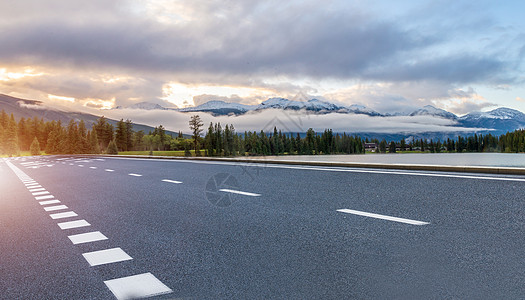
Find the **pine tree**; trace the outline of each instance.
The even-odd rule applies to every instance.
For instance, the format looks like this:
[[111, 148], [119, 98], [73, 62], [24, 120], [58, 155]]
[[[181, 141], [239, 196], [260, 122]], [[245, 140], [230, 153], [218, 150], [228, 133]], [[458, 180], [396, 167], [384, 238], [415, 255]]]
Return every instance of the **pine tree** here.
[[106, 153], [112, 155], [118, 155], [118, 149], [115, 140], [112, 140], [108, 145], [107, 150], [106, 148]]
[[127, 139], [126, 135], [127, 133], [126, 129], [126, 125], [123, 119], [122, 119], [117, 123], [115, 135], [115, 140], [117, 148], [121, 151], [127, 151]]
[[37, 155], [41, 155], [40, 145], [37, 138], [35, 136], [32, 143], [31, 142], [30, 149], [30, 154], [33, 156]]
[[198, 141], [201, 133], [202, 133], [202, 128], [203, 124], [201, 120], [199, 115], [193, 115], [190, 120], [189, 123], [190, 130], [191, 130], [193, 134], [194, 144], [194, 148], [197, 155], [199, 149], [198, 145], [199, 145]]
[[14, 118], [14, 114], [11, 114], [5, 136], [6, 141], [5, 148], [4, 150], [7, 155], [11, 156], [15, 155], [19, 155], [20, 152], [18, 142], [17, 128], [17, 124]]

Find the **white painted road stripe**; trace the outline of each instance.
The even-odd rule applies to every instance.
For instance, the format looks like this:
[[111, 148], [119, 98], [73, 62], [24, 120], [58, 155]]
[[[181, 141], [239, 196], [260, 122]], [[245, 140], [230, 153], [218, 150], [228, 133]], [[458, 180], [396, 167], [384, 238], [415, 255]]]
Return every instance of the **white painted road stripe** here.
[[32, 193], [33, 196], [37, 196], [42, 195], [51, 194], [47, 191], [41, 191], [43, 192], [38, 192]]
[[32, 192], [45, 191], [45, 188], [40, 187], [40, 188], [29, 189], [29, 192]]
[[94, 166], [90, 167], [90, 169], [97, 169], [97, 167], [92, 167]]
[[60, 213], [52, 214], [49, 216], [53, 219], [59, 219], [71, 217], [75, 217], [78, 216], [75, 212], [71, 211], [70, 212], [66, 212]]
[[47, 211], [53, 211], [65, 209], [69, 208], [65, 205], [59, 205], [55, 206], [50, 206], [44, 207], [44, 210]]
[[[399, 175], [422, 176], [434, 177], [457, 178], [471, 179], [488, 180], [513, 181], [520, 182], [525, 182], [525, 178], [505, 177], [498, 177], [467, 175], [457, 175], [445, 173], [423, 173], [423, 171], [419, 172], [395, 171], [368, 170], [364, 169], [357, 169], [350, 166], [346, 167], [324, 167], [290, 166], [275, 164], [240, 162], [233, 162], [219, 161], [215, 162], [211, 161], [205, 161], [183, 160], [180, 161], [174, 160], [152, 159], [111, 157], [110, 159], [121, 159], [151, 161], [169, 161], [175, 163], [185, 163], [208, 164], [222, 165], [243, 166], [253, 167], [274, 168], [308, 170], [319, 171], [340, 172], [363, 173], [385, 174], [390, 175]], [[380, 165], [376, 168], [380, 169]]]
[[179, 184], [183, 183], [180, 181], [171, 180], [167, 179], [166, 179], [162, 180], [164, 182]]
[[228, 189], [221, 189], [218, 191], [231, 193], [244, 195], [248, 196], [252, 196], [256, 197], [257, 196], [261, 196], [261, 194], [259, 194], [247, 192], [240, 191]]
[[77, 244], [93, 242], [103, 240], [107, 240], [108, 238], [98, 231], [94, 231], [96, 232], [91, 232], [79, 234], [68, 236], [68, 237], [72, 242], [73, 244]]
[[114, 170], [110, 169], [105, 169], [106, 172], [114, 172]]
[[60, 201], [58, 200], [50, 200], [46, 201], [42, 201], [38, 203], [41, 205], [46, 205], [60, 203]]
[[75, 220], [77, 221], [73, 221], [58, 223], [58, 225], [62, 230], [76, 228], [90, 226], [91, 224], [84, 220]]
[[104, 281], [104, 282], [118, 300], [151, 297], [153, 296], [172, 293], [173, 291], [150, 273], [141, 274], [125, 277]]
[[106, 264], [114, 263], [123, 261], [132, 260], [133, 258], [126, 253], [120, 248], [113, 248], [109, 249], [91, 252], [85, 253], [82, 254], [91, 266], [96, 266]]
[[34, 198], [37, 200], [42, 200], [56, 198], [52, 195], [47, 195], [45, 196], [38, 196]]
[[426, 225], [431, 223], [414, 220], [408, 219], [389, 216], [371, 213], [353, 210], [347, 209], [339, 209], [338, 212], [340, 212], [357, 215], [374, 218], [392, 221], [409, 224], [414, 225]]
[[140, 177], [143, 175], [132, 173], [127, 174], [130, 176]]

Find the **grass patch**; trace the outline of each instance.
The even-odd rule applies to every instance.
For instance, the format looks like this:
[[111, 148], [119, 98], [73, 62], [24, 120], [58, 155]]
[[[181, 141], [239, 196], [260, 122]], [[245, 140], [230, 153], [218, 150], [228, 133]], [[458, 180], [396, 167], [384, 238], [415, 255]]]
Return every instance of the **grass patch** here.
[[[31, 155], [30, 151], [21, 151], [19, 155], [15, 156], [12, 157], [20, 157], [27, 156], [31, 156]], [[10, 156], [7, 155], [0, 155], [0, 158], [6, 158]], [[41, 152], [41, 155], [48, 155], [44, 152]]]

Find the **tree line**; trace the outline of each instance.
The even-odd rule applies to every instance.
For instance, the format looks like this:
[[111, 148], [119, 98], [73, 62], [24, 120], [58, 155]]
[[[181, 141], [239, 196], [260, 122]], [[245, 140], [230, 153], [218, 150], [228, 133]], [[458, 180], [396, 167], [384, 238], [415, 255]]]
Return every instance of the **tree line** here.
[[454, 139], [448, 138], [445, 141], [437, 140], [418, 139], [412, 140], [408, 143], [403, 138], [397, 143], [393, 140], [389, 143], [384, 139], [380, 141], [377, 139], [367, 140], [366, 138], [365, 143], [373, 143], [377, 145], [377, 152], [384, 153], [388, 152], [393, 153], [399, 150], [404, 151], [417, 151], [434, 153], [445, 152], [493, 152], [514, 153], [525, 152], [525, 129], [519, 129], [512, 132], [508, 132], [498, 137], [491, 134], [476, 134], [468, 136], [458, 136]]
[[238, 134], [233, 125], [227, 123], [224, 127], [219, 123], [210, 123], [203, 137], [203, 124], [198, 115], [192, 116], [188, 125], [193, 134], [190, 138], [185, 138], [180, 130], [176, 135], [166, 133], [166, 129], [161, 124], [146, 134], [143, 130], [135, 131], [131, 120], [120, 120], [114, 126], [104, 117], [97, 118], [89, 130], [83, 120], [78, 121], [72, 120], [65, 124], [60, 121], [45, 121], [41, 118], [21, 118], [17, 121], [12, 114], [8, 115], [3, 109], [0, 113], [0, 155], [19, 155], [21, 151], [30, 151], [34, 156], [43, 151], [48, 154], [80, 154], [117, 153], [123, 151], [166, 151], [183, 150], [186, 155], [192, 155], [191, 150], [195, 150], [195, 155], [216, 156], [261, 155], [278, 155], [289, 154], [306, 155], [329, 154], [357, 154], [365, 152], [365, 143], [377, 143], [379, 152], [395, 152], [399, 150], [413, 150], [427, 152], [525, 152], [525, 130], [518, 130], [499, 136], [476, 134], [465, 137], [459, 136], [455, 139], [447, 139], [446, 141], [417, 139], [407, 143], [403, 138], [400, 142], [373, 139], [369, 140], [343, 133], [334, 133], [330, 128], [318, 133], [310, 128], [304, 133], [284, 133], [274, 127], [272, 132], [258, 131], [246, 131]]

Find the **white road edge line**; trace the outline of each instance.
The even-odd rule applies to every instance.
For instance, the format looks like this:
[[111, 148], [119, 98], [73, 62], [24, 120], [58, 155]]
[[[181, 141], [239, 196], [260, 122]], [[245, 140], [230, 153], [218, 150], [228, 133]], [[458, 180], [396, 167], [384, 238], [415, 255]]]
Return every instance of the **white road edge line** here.
[[260, 194], [252, 193], [229, 189], [220, 189], [219, 191], [243, 195], [257, 197], [262, 195]]
[[108, 280], [104, 282], [117, 299], [130, 299], [130, 295], [134, 298], [143, 298], [172, 293], [173, 291], [153, 275], [150, 272], [141, 274]]
[[338, 209], [337, 211], [339, 212], [357, 215], [374, 218], [386, 220], [403, 223], [420, 226], [423, 225], [427, 225], [431, 223], [427, 222], [426, 222], [408, 219], [389, 216], [372, 213], [365, 212], [361, 211], [346, 209]]
[[134, 259], [130, 256], [120, 248], [111, 248], [113, 249], [108, 249], [90, 252], [82, 254], [86, 260], [91, 266], [95, 266], [113, 263], [125, 261]]
[[90, 226], [92, 225], [88, 223], [88, 222], [82, 219], [83, 220], [78, 220], [66, 222], [62, 222], [57, 224], [62, 230], [76, 228]]
[[[175, 163], [186, 163], [207, 164], [222, 165], [245, 166], [290, 169], [322, 171], [339, 172], [364, 173], [400, 175], [419, 176], [437, 177], [470, 179], [487, 180], [514, 181], [517, 182], [525, 182], [525, 178], [503, 177], [484, 176], [466, 175], [445, 174], [433, 173], [422, 173], [426, 171], [419, 172], [397, 171], [389, 171], [373, 170], [357, 169], [351, 166], [345, 167], [319, 167], [297, 166], [290, 166], [267, 163], [232, 162], [222, 161], [206, 161], [180, 160], [168, 160]], [[155, 161], [168, 161], [165, 159], [148, 159], [138, 158], [112, 157], [108, 159], [111, 159]]]
[[99, 231], [94, 231], [96, 232], [91, 232], [73, 235], [68, 236], [68, 237], [74, 245], [75, 244], [87, 243], [92, 242], [104, 240], [105, 240], [109, 239]]

